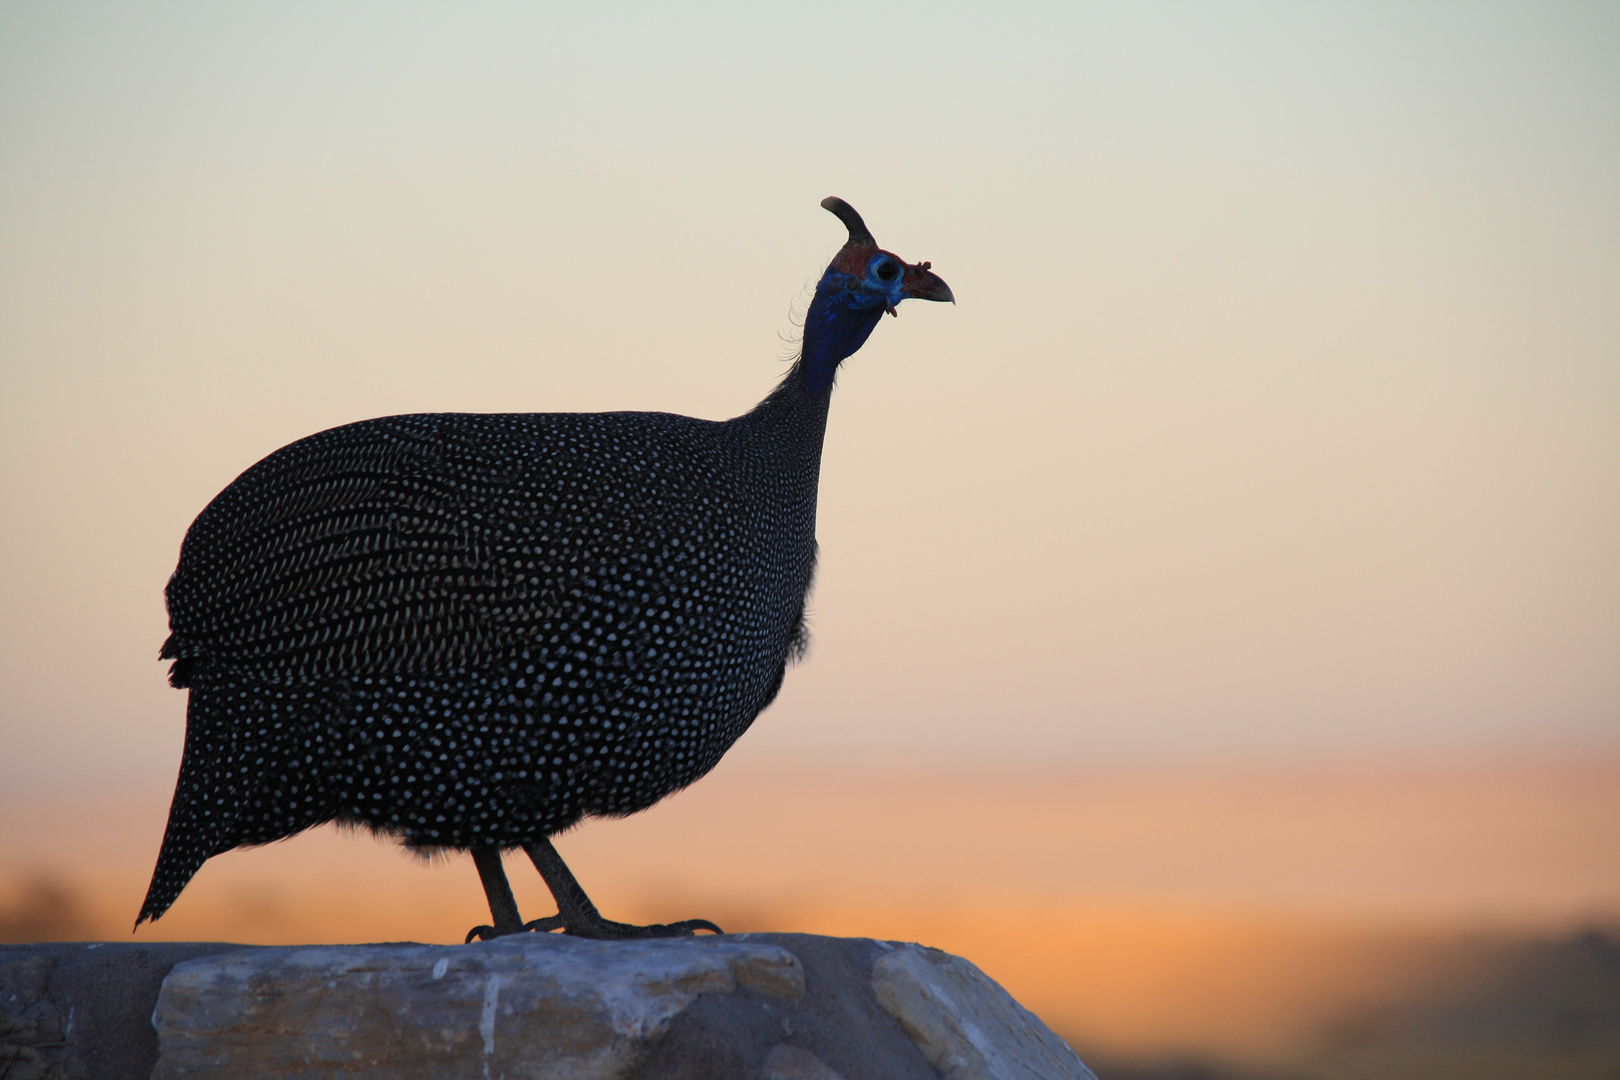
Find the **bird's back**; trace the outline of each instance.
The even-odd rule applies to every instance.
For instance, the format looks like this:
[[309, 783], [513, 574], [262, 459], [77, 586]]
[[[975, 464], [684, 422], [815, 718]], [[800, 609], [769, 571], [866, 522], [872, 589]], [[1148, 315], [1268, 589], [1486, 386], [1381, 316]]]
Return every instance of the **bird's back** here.
[[[393, 673], [436, 674], [489, 666], [565, 631], [622, 663], [642, 662], [661, 625], [677, 620], [688, 643], [704, 625], [736, 647], [746, 638], [780, 635], [785, 609], [801, 604], [806, 581], [792, 581], [810, 546], [814, 520], [781, 505], [792, 484], [752, 458], [732, 425], [666, 414], [423, 414], [391, 417], [334, 428], [289, 445], [246, 471], [206, 508], [190, 529], [167, 593], [173, 633], [164, 647], [177, 685], [189, 685], [201, 669], [243, 668], [299, 678], [348, 677]], [[598, 622], [634, 615], [633, 630], [591, 636]]]

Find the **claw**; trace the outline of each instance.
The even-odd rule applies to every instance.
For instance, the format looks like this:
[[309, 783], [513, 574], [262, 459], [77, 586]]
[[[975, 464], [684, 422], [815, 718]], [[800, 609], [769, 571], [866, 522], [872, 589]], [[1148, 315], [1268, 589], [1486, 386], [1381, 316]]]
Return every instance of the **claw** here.
[[487, 941], [499, 936], [493, 926], [485, 925], [474, 926], [467, 934], [463, 944], [469, 944], [475, 939]]
[[689, 919], [671, 925], [675, 928], [680, 928], [693, 935], [698, 930], [705, 930], [719, 935], [725, 932], [711, 921], [700, 919]]
[[693, 919], [667, 924], [638, 925], [621, 923], [598, 917], [594, 919], [581, 919], [565, 928], [565, 933], [590, 939], [605, 940], [650, 939], [694, 936], [697, 930], [703, 930], [718, 934], [724, 933], [717, 925], [707, 920]]

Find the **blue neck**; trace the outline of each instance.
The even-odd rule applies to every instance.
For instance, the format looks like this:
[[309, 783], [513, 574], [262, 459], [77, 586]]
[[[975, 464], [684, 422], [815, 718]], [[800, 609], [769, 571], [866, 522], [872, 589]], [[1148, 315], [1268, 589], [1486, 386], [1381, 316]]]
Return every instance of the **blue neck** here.
[[829, 395], [839, 363], [861, 348], [885, 311], [887, 300], [862, 288], [850, 289], [849, 282], [858, 280], [829, 267], [819, 283], [805, 319], [801, 354], [798, 365], [806, 391], [816, 396]]

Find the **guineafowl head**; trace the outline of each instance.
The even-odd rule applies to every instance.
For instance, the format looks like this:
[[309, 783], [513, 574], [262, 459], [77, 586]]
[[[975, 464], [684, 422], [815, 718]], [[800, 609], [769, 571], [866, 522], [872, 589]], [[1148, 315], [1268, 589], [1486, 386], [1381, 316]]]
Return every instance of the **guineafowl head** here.
[[831, 261], [819, 282], [805, 319], [802, 359], [807, 383], [813, 393], [829, 391], [838, 364], [862, 346], [885, 311], [896, 316], [898, 303], [907, 298], [955, 302], [948, 284], [931, 272], [929, 263], [910, 264], [878, 246], [858, 213], [841, 198], [827, 197], [820, 205], [840, 218], [849, 230], [849, 239]]

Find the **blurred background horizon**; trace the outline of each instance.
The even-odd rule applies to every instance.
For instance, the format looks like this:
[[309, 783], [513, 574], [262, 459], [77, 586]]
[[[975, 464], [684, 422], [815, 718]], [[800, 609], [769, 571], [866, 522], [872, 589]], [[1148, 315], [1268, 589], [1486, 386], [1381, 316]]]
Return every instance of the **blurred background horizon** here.
[[[637, 819], [588, 824], [563, 842], [588, 888], [629, 918], [734, 913], [723, 925], [911, 937], [967, 954], [1117, 1073], [1180, 1057], [1256, 1075], [1467, 1075], [1612, 1076], [1620, 1064], [1620, 804], [1620, 7], [1598, 3], [1074, 3], [834, 5], [16, 2], [0, 7], [0, 941], [124, 935], [154, 860], [183, 739], [184, 696], [164, 684], [162, 590], [189, 522], [234, 476], [277, 447], [335, 424], [400, 412], [654, 409], [722, 419], [752, 407], [784, 372], [808, 289], [843, 236], [818, 200], [840, 194], [901, 257], [933, 260], [959, 305], [906, 305], [840, 373], [823, 460], [812, 652], [712, 777]], [[371, 838], [323, 831], [214, 860], [146, 939], [455, 940], [480, 916], [475, 874], [448, 861], [421, 867]]]

